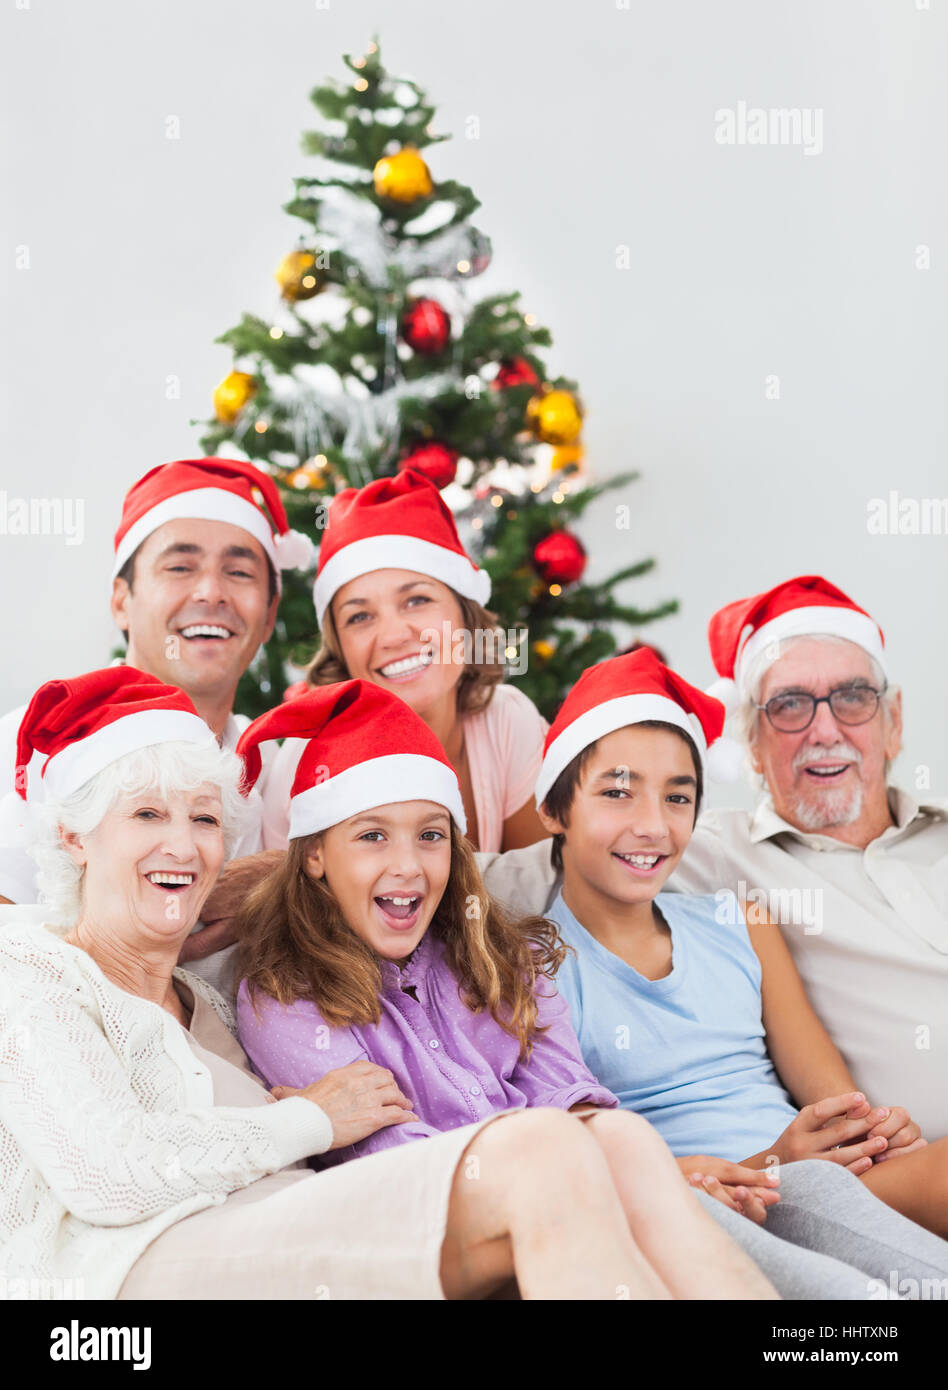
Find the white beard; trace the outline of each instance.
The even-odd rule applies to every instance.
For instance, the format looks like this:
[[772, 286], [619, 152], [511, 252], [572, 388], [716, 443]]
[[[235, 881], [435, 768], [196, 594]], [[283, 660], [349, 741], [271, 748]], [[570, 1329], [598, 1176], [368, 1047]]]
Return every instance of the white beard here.
[[853, 824], [862, 812], [863, 792], [861, 782], [849, 788], [829, 788], [821, 792], [817, 803], [800, 796], [793, 807], [794, 821], [809, 832]]
[[[860, 817], [863, 803], [863, 784], [859, 780], [847, 787], [820, 787], [816, 784], [810, 797], [801, 794], [793, 805], [795, 822], [806, 830], [815, 831], [852, 824]], [[843, 739], [830, 747], [816, 745], [801, 751], [793, 762], [795, 772], [812, 762], [836, 757], [861, 763], [859, 751]]]

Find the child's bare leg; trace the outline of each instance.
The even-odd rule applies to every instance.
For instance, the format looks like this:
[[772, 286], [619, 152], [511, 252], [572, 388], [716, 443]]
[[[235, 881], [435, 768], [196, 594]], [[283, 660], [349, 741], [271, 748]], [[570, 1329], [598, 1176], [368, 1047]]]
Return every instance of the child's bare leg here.
[[875, 1196], [900, 1213], [943, 1238], [948, 1238], [948, 1139], [941, 1139], [902, 1157], [894, 1157], [872, 1167], [861, 1177], [861, 1181]]
[[604, 1111], [584, 1122], [602, 1148], [637, 1245], [677, 1299], [778, 1299], [778, 1292], [753, 1262], [697, 1203], [666, 1144], [656, 1130], [639, 1116], [625, 1111]]
[[632, 1238], [602, 1150], [585, 1127], [565, 1112], [540, 1107], [496, 1120], [479, 1132], [460, 1159], [453, 1184], [441, 1265], [441, 1283], [447, 1298], [478, 1298], [495, 1291], [514, 1274], [524, 1299], [659, 1299], [671, 1296]]

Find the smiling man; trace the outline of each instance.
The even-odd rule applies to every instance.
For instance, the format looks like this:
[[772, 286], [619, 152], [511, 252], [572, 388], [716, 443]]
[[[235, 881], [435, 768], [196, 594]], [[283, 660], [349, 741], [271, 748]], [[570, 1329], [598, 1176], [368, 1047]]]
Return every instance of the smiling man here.
[[712, 658], [732, 697], [753, 769], [761, 778], [761, 796], [755, 811], [710, 811], [679, 870], [676, 886], [695, 892], [742, 886], [778, 920], [813, 1005], [861, 1087], [905, 1106], [930, 1141], [948, 1132], [948, 864], [948, 803], [917, 797], [890, 782], [890, 766], [902, 746], [902, 699], [892, 680], [882, 632], [869, 614], [820, 576], [802, 576], [720, 610], [708, 625]]
[[[238, 681], [274, 628], [281, 590], [280, 569], [309, 567], [314, 557], [308, 537], [290, 531], [274, 480], [250, 463], [218, 457], [167, 463], [149, 471], [127, 493], [116, 537], [110, 610], [128, 642], [125, 663], [185, 692], [224, 748], [234, 749], [247, 719], [232, 712]], [[35, 866], [22, 845], [0, 845], [0, 902], [35, 903]], [[0, 769], [5, 789], [13, 788], [16, 775], [16, 736], [25, 706], [0, 719]], [[262, 848], [260, 794], [254, 792], [247, 830], [235, 852], [248, 855]], [[189, 959], [203, 949], [198, 943], [185, 949]], [[29, 779], [34, 789], [42, 786], [39, 775]], [[213, 950], [211, 934], [204, 941]]]
[[[734, 706], [762, 793], [754, 811], [713, 810], [704, 812], [668, 890], [728, 894], [759, 905], [780, 925], [812, 1004], [861, 1088], [907, 1108], [929, 1141], [948, 1132], [948, 802], [917, 797], [889, 782], [889, 769], [902, 744], [902, 696], [890, 679], [882, 632], [869, 614], [820, 576], [802, 576], [721, 609], [710, 621], [711, 657], [724, 682], [711, 691]], [[556, 874], [539, 844], [501, 856], [480, 856], [488, 888], [520, 912], [547, 911], [557, 892]]]

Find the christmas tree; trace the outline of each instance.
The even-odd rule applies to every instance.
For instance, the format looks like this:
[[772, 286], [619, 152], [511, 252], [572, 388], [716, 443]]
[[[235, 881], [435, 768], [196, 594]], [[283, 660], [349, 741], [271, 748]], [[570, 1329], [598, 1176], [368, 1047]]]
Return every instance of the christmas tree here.
[[[291, 525], [319, 542], [331, 494], [411, 466], [435, 482], [454, 513], [462, 540], [493, 580], [490, 605], [507, 637], [508, 675], [549, 718], [585, 667], [616, 652], [615, 624], [639, 626], [676, 610], [673, 600], [646, 611], [617, 601], [614, 587], [649, 570], [655, 561], [645, 558], [594, 584], [583, 583], [586, 549], [569, 527], [595, 497], [638, 476], [628, 472], [593, 486], [586, 479], [582, 438], [583, 408], [575, 381], [548, 376], [540, 352], [551, 345], [550, 333], [520, 308], [518, 292], [473, 299], [468, 286], [491, 262], [491, 242], [469, 220], [480, 205], [468, 186], [433, 176], [421, 152], [451, 137], [432, 133], [433, 110], [416, 82], [387, 74], [375, 41], [363, 57], [344, 56], [352, 80], [325, 82], [310, 94], [325, 128], [304, 134], [303, 148], [315, 161], [285, 208], [305, 226], [275, 271], [280, 293], [271, 320], [248, 314], [217, 340], [232, 348], [235, 366], [213, 393], [215, 414], [200, 442], [207, 453], [250, 458], [276, 477]], [[274, 635], [244, 677], [237, 695], [237, 711], [254, 716], [278, 702], [319, 645], [309, 579], [289, 571]]]

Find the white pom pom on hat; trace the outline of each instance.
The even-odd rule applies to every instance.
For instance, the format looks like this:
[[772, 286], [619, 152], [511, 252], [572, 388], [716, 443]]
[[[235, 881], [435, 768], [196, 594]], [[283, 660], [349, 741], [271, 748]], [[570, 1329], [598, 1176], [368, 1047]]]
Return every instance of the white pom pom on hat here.
[[718, 783], [732, 784], [740, 780], [745, 767], [745, 754], [743, 748], [736, 740], [723, 736], [717, 739], [709, 748], [705, 760], [705, 768], [709, 778]]
[[705, 688], [705, 694], [723, 703], [727, 716], [735, 713], [740, 703], [740, 693], [734, 680], [727, 678], [720, 678]]
[[275, 536], [274, 545], [279, 570], [292, 569], [306, 571], [315, 567], [318, 552], [311, 538], [304, 533], [293, 530]]

